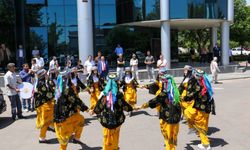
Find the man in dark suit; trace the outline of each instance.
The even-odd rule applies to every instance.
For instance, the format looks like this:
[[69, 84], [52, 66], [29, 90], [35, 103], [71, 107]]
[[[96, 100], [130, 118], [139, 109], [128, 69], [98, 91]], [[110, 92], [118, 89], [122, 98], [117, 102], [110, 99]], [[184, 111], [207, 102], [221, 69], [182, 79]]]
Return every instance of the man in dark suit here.
[[98, 68], [98, 72], [101, 78], [103, 78], [105, 81], [108, 74], [109, 69], [108, 66], [108, 62], [106, 61], [104, 56], [101, 56], [101, 58], [98, 62], [98, 67], [97, 65]]

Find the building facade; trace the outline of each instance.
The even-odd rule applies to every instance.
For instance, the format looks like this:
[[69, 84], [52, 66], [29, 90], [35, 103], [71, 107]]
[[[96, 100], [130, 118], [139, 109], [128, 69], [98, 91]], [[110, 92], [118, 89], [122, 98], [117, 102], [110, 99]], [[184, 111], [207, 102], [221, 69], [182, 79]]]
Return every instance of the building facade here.
[[[78, 55], [83, 62], [89, 55], [95, 55], [99, 49], [108, 57], [112, 58], [112, 54], [116, 45], [115, 42], [121, 44], [124, 48], [135, 52], [139, 51], [143, 53], [147, 50], [151, 50], [155, 57], [162, 53], [168, 62], [174, 59], [178, 58], [178, 31], [186, 29], [210, 29], [212, 34], [211, 39], [213, 46], [217, 40], [217, 30], [221, 31], [222, 64], [228, 65], [229, 33], [229, 27], [233, 20], [234, 13], [233, 10], [233, 0], [14, 0], [14, 5], [13, 18], [13, 30], [11, 34], [13, 46], [12, 50], [13, 54], [18, 45], [24, 45], [27, 55], [27, 59], [31, 59], [31, 51], [36, 45], [39, 49], [44, 58], [48, 58], [54, 55], [59, 57], [67, 55]], [[124, 36], [128, 36], [127, 39], [124, 37], [119, 38], [114, 42], [115, 36], [119, 35]], [[116, 27], [126, 27], [126, 29], [112, 30]], [[131, 37], [137, 40], [128, 41]], [[170, 69], [171, 63], [168, 64]]]

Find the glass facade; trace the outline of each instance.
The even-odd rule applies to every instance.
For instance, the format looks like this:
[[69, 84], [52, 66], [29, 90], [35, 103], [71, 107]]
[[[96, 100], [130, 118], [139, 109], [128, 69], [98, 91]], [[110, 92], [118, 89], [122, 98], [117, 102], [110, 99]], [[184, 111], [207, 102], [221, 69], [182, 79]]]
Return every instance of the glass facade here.
[[202, 19], [227, 19], [227, 0], [170, 0], [170, 19], [191, 19], [195, 18]]
[[160, 18], [160, 0], [117, 0], [116, 6], [117, 14], [117, 22], [118, 24], [123, 23], [140, 21], [153, 20], [159, 20]]
[[25, 14], [26, 40], [26, 48], [30, 54], [35, 45], [38, 47], [42, 55], [46, 58], [50, 57], [54, 55], [61, 55], [61, 54], [65, 55], [70, 54], [74, 55], [78, 54], [78, 45], [77, 12], [77, 8], [76, 1], [68, 0], [26, 0]]

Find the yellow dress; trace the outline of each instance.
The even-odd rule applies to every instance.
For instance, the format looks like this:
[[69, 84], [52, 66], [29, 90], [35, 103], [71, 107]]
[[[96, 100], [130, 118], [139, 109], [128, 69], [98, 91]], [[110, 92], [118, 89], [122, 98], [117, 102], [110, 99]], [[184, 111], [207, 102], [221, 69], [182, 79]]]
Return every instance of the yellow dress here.
[[[208, 138], [207, 135], [206, 136], [208, 130], [209, 114], [206, 113], [201, 111], [194, 108], [193, 109], [194, 104], [194, 100], [187, 102], [182, 100], [181, 103], [181, 104], [183, 111], [184, 116], [187, 120], [189, 128], [194, 128], [197, 130], [198, 134], [199, 135], [201, 139], [201, 143], [204, 145], [209, 145], [210, 143]], [[187, 91], [188, 83], [186, 82], [187, 83], [183, 83], [185, 88], [183, 91], [181, 96], [182, 98], [186, 96], [187, 95]]]
[[160, 126], [161, 132], [164, 138], [164, 142], [166, 146], [166, 150], [175, 150], [177, 145], [177, 138], [179, 130], [179, 123], [175, 124], [169, 124], [161, 119], [160, 120]]
[[51, 125], [53, 125], [53, 121], [54, 107], [54, 102], [52, 101], [48, 101], [50, 102], [47, 102], [37, 108], [36, 109], [37, 113], [36, 126], [39, 130], [40, 128], [40, 138], [45, 138], [46, 136], [47, 128]]
[[133, 86], [133, 84], [131, 81], [130, 83], [126, 83], [126, 88], [124, 93], [124, 97], [125, 101], [129, 104], [134, 108], [135, 104], [136, 106], [137, 100], [137, 95], [136, 90]]
[[93, 84], [94, 92], [91, 93], [90, 104], [90, 108], [92, 111], [95, 107], [98, 100], [98, 98], [100, 94], [99, 83], [97, 82]]
[[118, 143], [119, 145], [119, 137], [120, 131], [120, 127], [118, 127], [114, 129], [109, 129], [104, 127], [103, 130], [103, 150], [118, 150], [119, 148]]

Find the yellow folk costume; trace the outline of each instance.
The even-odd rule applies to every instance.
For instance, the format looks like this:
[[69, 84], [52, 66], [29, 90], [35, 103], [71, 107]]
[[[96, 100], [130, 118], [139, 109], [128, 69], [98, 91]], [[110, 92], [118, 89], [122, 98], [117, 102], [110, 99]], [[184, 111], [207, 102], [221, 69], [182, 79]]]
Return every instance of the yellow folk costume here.
[[142, 105], [142, 108], [149, 108], [147, 107], [154, 108], [159, 107], [160, 109], [159, 113], [160, 125], [161, 132], [164, 138], [164, 141], [166, 146], [166, 150], [175, 150], [177, 145], [177, 138], [179, 130], [179, 123], [181, 116], [181, 108], [179, 102], [179, 92], [174, 80], [171, 76], [170, 76], [166, 74], [162, 76], [160, 80], [162, 80], [161, 83], [162, 90], [161, 91], [157, 96], [148, 102]]
[[[77, 83], [81, 83], [81, 81], [77, 78], [73, 81], [67, 77], [63, 79], [61, 75], [59, 75], [58, 80], [56, 92], [56, 100], [54, 118], [56, 135], [60, 144], [60, 150], [66, 150], [67, 145], [71, 137], [74, 136], [73, 143], [80, 143], [80, 139], [84, 124], [84, 118], [80, 113], [80, 111], [84, 112], [84, 111], [88, 110], [88, 108], [82, 101], [79, 97], [78, 94], [79, 89], [78, 88]], [[83, 87], [84, 89], [84, 85], [80, 85]]]
[[46, 71], [44, 70], [42, 70], [38, 73], [42, 75], [38, 78], [37, 86], [36, 87], [37, 89], [35, 93], [34, 92], [35, 108], [37, 112], [36, 126], [39, 130], [40, 128], [40, 137], [39, 142], [42, 143], [47, 143], [46, 139], [45, 141], [47, 131], [49, 126], [54, 124], [53, 123], [54, 103], [54, 97], [55, 85], [53, 81], [52, 80], [48, 80], [46, 81], [45, 77]]
[[123, 112], [124, 111], [132, 111], [133, 109], [124, 99], [124, 95], [118, 90], [117, 83], [113, 80], [115, 79], [109, 79], [109, 80], [102, 94], [102, 98], [98, 101], [94, 111], [96, 114], [100, 114], [100, 116], [99, 120], [103, 127], [103, 150], [118, 150], [119, 148], [119, 137], [121, 125], [123, 124], [125, 120], [125, 116]]
[[183, 114], [187, 121], [190, 131], [195, 131], [199, 136], [201, 140], [201, 144], [198, 145], [199, 148], [211, 149], [210, 144], [210, 142], [207, 136], [209, 117], [211, 111], [214, 115], [215, 113], [215, 106], [214, 101], [212, 96], [213, 94], [211, 85], [206, 75], [203, 71], [201, 71], [193, 70], [194, 74], [187, 80], [184, 79], [180, 86], [179, 85], [179, 89], [181, 96], [181, 105], [183, 110]]
[[136, 79], [134, 78], [133, 77], [131, 71], [129, 67], [128, 66], [125, 70], [125, 77], [124, 75], [123, 79], [121, 83], [121, 86], [123, 86], [124, 96], [125, 101], [129, 104], [134, 108], [137, 102], [137, 89], [136, 89], [139, 85]]
[[[93, 66], [92, 71], [91, 75], [88, 78], [87, 82], [87, 86], [90, 90], [91, 97], [90, 98], [90, 110], [93, 110], [95, 107], [98, 100], [98, 98], [100, 94], [103, 89], [104, 82], [102, 78], [100, 78], [98, 74], [97, 69], [98, 68], [94, 67]], [[96, 74], [94, 73], [96, 70]]]

